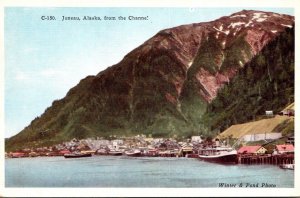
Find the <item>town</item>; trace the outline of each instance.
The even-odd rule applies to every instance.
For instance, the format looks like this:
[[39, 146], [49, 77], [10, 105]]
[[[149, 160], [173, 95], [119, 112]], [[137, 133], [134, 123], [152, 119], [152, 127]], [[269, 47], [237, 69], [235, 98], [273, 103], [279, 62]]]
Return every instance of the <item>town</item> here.
[[[79, 140], [75, 138], [70, 141], [48, 147], [32, 148], [25, 148], [15, 152], [5, 153], [5, 157], [10, 158], [32, 157], [47, 156], [49, 157], [54, 156], [64, 156], [75, 152], [83, 154], [88, 154], [92, 156], [101, 155], [106, 155], [117, 156], [124, 155], [138, 157], [138, 156], [151, 157], [175, 157], [198, 158], [200, 149], [202, 149], [220, 146], [222, 142], [217, 139], [211, 140], [204, 140], [199, 136], [193, 136], [182, 143], [173, 138], [150, 138], [143, 135], [138, 135], [133, 137], [128, 137], [118, 138], [111, 140], [107, 140], [99, 137], [97, 138], [90, 138]], [[237, 163], [246, 164], [262, 164], [264, 163], [280, 165], [285, 164], [294, 164], [294, 137], [289, 137], [285, 144], [276, 145], [272, 148], [257, 145], [249, 146], [243, 146], [238, 149], [238, 156]]]
[[155, 138], [142, 134], [131, 137], [119, 137], [115, 135], [111, 135], [108, 140], [102, 137], [79, 139], [74, 138], [70, 141], [64, 142], [53, 146], [34, 148], [26, 148], [13, 152], [5, 153], [5, 158], [37, 157], [42, 156], [64, 156], [65, 158], [84, 157], [89, 157], [99, 155], [105, 155], [118, 156], [122, 155], [134, 157], [175, 157], [198, 158], [203, 159], [208, 161], [225, 163], [230, 162], [242, 164], [273, 164], [278, 165], [283, 168], [294, 169], [294, 136], [290, 134], [284, 134], [275, 130], [283, 123], [288, 123], [293, 126], [294, 120], [294, 102], [277, 115], [273, 115], [273, 111], [266, 111], [265, 117], [256, 121], [231, 126], [214, 138], [205, 138], [199, 135], [179, 141], [176, 137], [170, 138]]
[[194, 136], [190, 139], [184, 142], [178, 142], [173, 138], [155, 138], [147, 137], [144, 135], [138, 135], [133, 137], [125, 137], [117, 138], [115, 135], [112, 140], [108, 140], [100, 137], [83, 139], [79, 140], [75, 138], [68, 142], [63, 143], [48, 147], [32, 148], [25, 148], [20, 150], [16, 152], [5, 153], [6, 157], [16, 158], [21, 157], [53, 156], [64, 156], [65, 154], [69, 154], [73, 152], [88, 153], [95, 155], [121, 155], [130, 150], [136, 150], [140, 151], [140, 156], [148, 156], [175, 157], [191, 157], [195, 155], [198, 148], [206, 142], [202, 140], [200, 136]]

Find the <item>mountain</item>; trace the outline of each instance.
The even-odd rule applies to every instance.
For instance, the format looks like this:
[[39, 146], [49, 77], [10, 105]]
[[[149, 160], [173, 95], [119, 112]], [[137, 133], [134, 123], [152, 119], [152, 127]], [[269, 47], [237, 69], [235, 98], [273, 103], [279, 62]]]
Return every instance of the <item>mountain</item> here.
[[[292, 103], [294, 100], [294, 81], [295, 75], [294, 70], [295, 42], [294, 27], [291, 28], [288, 28], [277, 37], [267, 44], [252, 60], [245, 64], [243, 68], [237, 73], [230, 83], [225, 85], [218, 93], [214, 100], [207, 106], [207, 111], [203, 117], [207, 126], [212, 129], [219, 129], [222, 131], [234, 124], [243, 123], [253, 119], [257, 119], [256, 116], [265, 114], [265, 110], [271, 110], [277, 115], [288, 104]], [[293, 108], [293, 104], [288, 107], [289, 108]]]
[[239, 70], [257, 54], [261, 51], [264, 46], [294, 24], [294, 17], [268, 12], [248, 10], [243, 11], [212, 21], [179, 26], [161, 31], [125, 56], [122, 61], [93, 76], [89, 76], [81, 80], [78, 85], [72, 88], [63, 99], [54, 101], [51, 107], [47, 108], [41, 116], [36, 118], [18, 134], [10, 138], [6, 144], [7, 148], [15, 148], [19, 145], [45, 145], [73, 138], [81, 138], [95, 136], [107, 137], [114, 135], [150, 134], [157, 137], [167, 137], [171, 136], [184, 137], [194, 134], [204, 133], [205, 129], [202, 121], [202, 117], [206, 110], [207, 106], [217, 95], [219, 89], [225, 84], [229, 83]]

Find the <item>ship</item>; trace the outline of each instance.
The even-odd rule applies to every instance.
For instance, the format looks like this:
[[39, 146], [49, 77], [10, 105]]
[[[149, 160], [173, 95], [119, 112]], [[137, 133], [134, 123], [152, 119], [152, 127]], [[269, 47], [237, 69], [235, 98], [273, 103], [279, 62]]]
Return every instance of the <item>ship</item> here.
[[122, 151], [116, 150], [110, 150], [108, 153], [109, 155], [118, 156], [122, 155], [124, 153]]
[[77, 158], [86, 157], [90, 157], [93, 155], [90, 153], [71, 153], [69, 154], [64, 154], [64, 157], [67, 158]]
[[128, 156], [133, 157], [138, 157], [142, 155], [140, 154], [142, 154], [140, 150], [136, 149], [134, 150], [127, 151], [124, 153]]
[[218, 163], [229, 164], [235, 164], [238, 162], [237, 151], [234, 149], [230, 147], [212, 147], [210, 148], [200, 149], [199, 152], [199, 157], [200, 159], [205, 161]]
[[279, 167], [283, 169], [287, 169], [294, 170], [294, 164], [280, 164]]

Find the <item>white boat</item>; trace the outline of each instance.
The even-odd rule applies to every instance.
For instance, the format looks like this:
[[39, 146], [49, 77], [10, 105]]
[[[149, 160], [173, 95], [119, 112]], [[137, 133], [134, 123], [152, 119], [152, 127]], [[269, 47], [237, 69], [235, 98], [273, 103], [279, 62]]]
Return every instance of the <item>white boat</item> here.
[[109, 155], [118, 156], [123, 154], [123, 152], [121, 151], [116, 150], [112, 150], [108, 152]]
[[69, 154], [64, 154], [64, 157], [67, 158], [77, 158], [86, 157], [90, 157], [93, 155], [90, 153], [71, 153]]
[[237, 151], [230, 147], [212, 147], [210, 148], [200, 149], [199, 152], [199, 158], [206, 161], [220, 163], [237, 163], [238, 161], [237, 155]]
[[142, 154], [140, 150], [136, 149], [128, 151], [127, 151], [124, 153], [128, 156], [134, 157], [138, 157], [142, 155], [140, 154]]
[[279, 167], [283, 169], [287, 169], [294, 170], [294, 164], [280, 164]]

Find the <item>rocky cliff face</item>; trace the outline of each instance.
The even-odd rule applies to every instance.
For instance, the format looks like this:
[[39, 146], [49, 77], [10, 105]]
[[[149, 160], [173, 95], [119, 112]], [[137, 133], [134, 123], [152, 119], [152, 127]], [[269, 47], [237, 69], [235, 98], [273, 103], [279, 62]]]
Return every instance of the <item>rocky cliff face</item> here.
[[291, 27], [294, 22], [294, 18], [290, 16], [267, 12], [251, 11], [244, 10], [227, 17], [223, 17], [215, 21], [208, 23], [199, 25], [204, 26], [206, 31], [203, 35], [203, 40], [200, 44], [198, 54], [197, 54], [191, 67], [194, 67], [188, 80], [189, 80], [201, 87], [199, 94], [209, 103], [216, 95], [218, 90], [223, 84], [228, 82], [236, 73], [239, 68], [240, 68], [262, 49], [267, 43], [275, 37], [287, 27]]
[[281, 33], [285, 28], [290, 27], [294, 24], [294, 17], [267, 12], [242, 10], [244, 11], [209, 22], [185, 25], [160, 31], [154, 36], [125, 56], [121, 62], [108, 68], [95, 76], [89, 76], [84, 79], [76, 86], [69, 91], [65, 98], [54, 102], [52, 106], [46, 110], [44, 114], [32, 121], [30, 125], [17, 135], [11, 138], [8, 145], [26, 140], [27, 142], [53, 140], [57, 141], [74, 137], [80, 138], [90, 136], [107, 136], [113, 134], [129, 135], [139, 133], [146, 133], [159, 136], [186, 135], [202, 129], [199, 120], [205, 110], [206, 104], [215, 97], [219, 89], [233, 77], [237, 72], [241, 68], [271, 40]]

